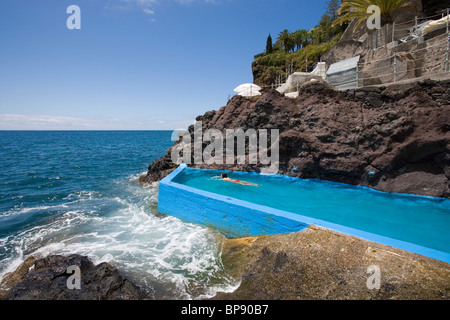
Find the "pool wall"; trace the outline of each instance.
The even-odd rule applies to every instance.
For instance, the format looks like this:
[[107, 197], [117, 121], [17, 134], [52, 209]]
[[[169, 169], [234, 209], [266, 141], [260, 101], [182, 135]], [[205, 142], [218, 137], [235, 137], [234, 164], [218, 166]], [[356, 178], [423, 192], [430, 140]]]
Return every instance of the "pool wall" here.
[[173, 182], [174, 178], [181, 172], [186, 170], [187, 166], [183, 164], [159, 182], [158, 209], [160, 213], [171, 215], [184, 221], [213, 227], [224, 233], [229, 238], [233, 238], [249, 236], [256, 236], [296, 232], [303, 230], [311, 224], [354, 236], [412, 252], [450, 263], [450, 254], [411, 243], [371, 233], [318, 219], [288, 212], [197, 189]]
[[158, 208], [159, 212], [174, 216], [184, 221], [194, 223], [210, 226], [215, 228], [222, 232], [229, 238], [297, 232], [307, 228], [308, 224], [296, 218], [296, 214], [270, 208], [213, 193], [200, 190], [180, 184], [176, 183], [172, 181], [179, 173], [186, 169], [186, 165], [182, 164], [174, 171], [159, 182]]

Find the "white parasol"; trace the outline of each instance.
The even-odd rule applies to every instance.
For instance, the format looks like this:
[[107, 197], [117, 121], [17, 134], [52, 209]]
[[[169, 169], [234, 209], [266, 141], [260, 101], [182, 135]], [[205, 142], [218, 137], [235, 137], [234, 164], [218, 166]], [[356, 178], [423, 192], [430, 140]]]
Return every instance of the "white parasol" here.
[[234, 89], [235, 92], [240, 93], [248, 89], [257, 91], [262, 90], [260, 89], [262, 88], [257, 85], [250, 83], [245, 83], [240, 85]]
[[251, 97], [261, 95], [261, 93], [257, 90], [253, 88], [254, 89], [251, 88], [247, 89], [238, 93], [238, 95], [246, 97]]

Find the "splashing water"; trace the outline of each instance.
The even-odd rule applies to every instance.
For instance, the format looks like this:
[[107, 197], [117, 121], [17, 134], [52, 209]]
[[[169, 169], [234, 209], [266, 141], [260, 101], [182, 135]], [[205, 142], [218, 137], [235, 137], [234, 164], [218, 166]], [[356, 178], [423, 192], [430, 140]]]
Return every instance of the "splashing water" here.
[[[63, 132], [41, 133], [39, 139], [32, 141], [14, 138], [14, 133], [0, 133], [0, 154], [6, 174], [0, 178], [2, 194], [0, 198], [0, 278], [12, 271], [30, 255], [42, 257], [51, 254], [67, 255], [75, 253], [88, 256], [95, 263], [108, 262], [115, 266], [132, 281], [144, 288], [149, 295], [157, 299], [194, 299], [212, 296], [218, 291], [233, 291], [239, 283], [227, 275], [221, 262], [221, 246], [225, 238], [214, 230], [192, 224], [185, 223], [173, 217], [156, 215], [157, 185], [142, 186], [136, 181], [140, 174], [130, 174], [132, 167], [144, 168], [149, 155], [141, 151], [149, 146], [143, 142], [135, 143], [144, 137], [152, 141], [154, 149], [165, 150], [170, 144], [170, 132], [158, 133], [166, 138], [165, 145], [161, 146], [161, 137], [154, 139], [155, 132], [112, 132], [73, 133]], [[26, 145], [21, 148], [16, 144], [40, 144], [44, 147], [30, 157], [12, 152], [16, 149], [28, 150]], [[73, 158], [69, 162], [60, 156], [62, 152]], [[91, 149], [96, 149], [95, 155], [85, 151], [86, 145]], [[32, 134], [21, 133], [32, 140]], [[156, 159], [158, 153], [149, 156]], [[67, 137], [73, 143], [67, 144]], [[28, 169], [23, 170], [25, 164]]]

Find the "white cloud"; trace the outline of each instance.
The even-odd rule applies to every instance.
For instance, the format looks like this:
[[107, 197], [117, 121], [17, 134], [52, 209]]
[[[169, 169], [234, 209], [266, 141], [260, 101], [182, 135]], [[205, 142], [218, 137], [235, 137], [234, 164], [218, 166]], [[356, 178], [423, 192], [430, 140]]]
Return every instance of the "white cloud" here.
[[144, 8], [143, 11], [145, 14], [152, 15], [155, 13], [154, 11], [148, 8]]
[[182, 127], [186, 128], [195, 122], [193, 120], [177, 119], [168, 121], [156, 118], [122, 119], [116, 119], [112, 118], [102, 119], [47, 115], [34, 115], [12, 114], [0, 114], [0, 130], [172, 130], [175, 128]]

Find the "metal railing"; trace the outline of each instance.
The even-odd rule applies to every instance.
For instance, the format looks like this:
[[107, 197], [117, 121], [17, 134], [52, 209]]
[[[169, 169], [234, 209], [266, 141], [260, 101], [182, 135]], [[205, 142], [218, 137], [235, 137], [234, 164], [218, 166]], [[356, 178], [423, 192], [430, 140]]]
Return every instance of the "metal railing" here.
[[[449, 62], [450, 38], [450, 33], [447, 33], [447, 37], [433, 44], [403, 53], [394, 52], [394, 54], [380, 59], [369, 60], [364, 62], [358, 62], [357, 69], [358, 76], [357, 79], [358, 87], [366, 85], [380, 84], [394, 82], [401, 80], [418, 78], [429, 75], [443, 74], [450, 71]], [[355, 82], [356, 80], [346, 81], [332, 84], [337, 87]], [[434, 48], [437, 50], [433, 53], [433, 57], [442, 57], [437, 60], [431, 59], [427, 52]], [[408, 66], [407, 63], [414, 63], [413, 67]]]
[[[426, 55], [426, 50], [436, 47], [442, 48], [443, 61], [443, 66], [437, 70], [436, 65], [432, 68], [433, 75], [446, 73], [450, 71], [449, 59], [450, 41], [449, 25], [450, 23], [450, 9], [446, 9], [447, 14], [446, 39], [419, 49], [413, 50], [406, 53], [412, 56], [415, 68], [398, 69], [402, 62], [406, 62], [406, 57], [396, 52], [392, 55], [379, 59], [369, 60], [365, 62], [359, 62], [356, 71], [357, 75], [357, 79], [332, 84], [337, 87], [350, 84], [357, 82], [358, 86], [370, 85], [378, 80], [381, 84], [391, 82], [395, 82], [406, 77], [410, 79], [418, 78], [426, 75], [427, 64], [431, 63]], [[393, 23], [391, 29], [391, 38], [394, 47], [398, 46], [395, 42], [407, 43], [413, 41], [418, 41], [422, 29], [425, 25], [425, 23], [439, 17], [443, 18], [445, 13], [424, 17], [418, 17], [402, 23]], [[278, 75], [274, 83], [263, 87], [279, 88], [289, 76], [293, 71], [292, 62], [285, 75]], [[432, 39], [423, 42], [433, 41], [433, 37]], [[375, 34], [376, 40], [379, 34]], [[401, 34], [406, 32], [407, 36]], [[390, 25], [386, 25], [387, 30]], [[297, 92], [299, 87], [297, 83]]]

